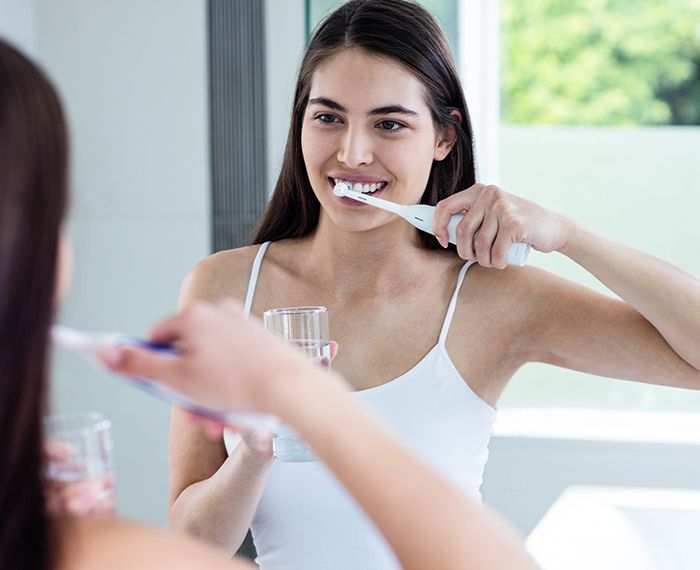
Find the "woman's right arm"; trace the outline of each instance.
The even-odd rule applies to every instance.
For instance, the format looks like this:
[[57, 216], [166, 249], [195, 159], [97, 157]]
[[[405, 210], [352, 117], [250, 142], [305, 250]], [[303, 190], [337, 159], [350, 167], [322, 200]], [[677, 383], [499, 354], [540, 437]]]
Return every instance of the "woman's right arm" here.
[[[222, 439], [214, 440], [205, 432], [201, 424], [191, 421], [189, 414], [173, 407], [170, 431], [169, 462], [170, 481], [169, 518], [171, 527], [224, 549], [231, 554], [236, 552], [244, 540], [265, 485], [268, 470], [272, 460], [271, 449], [250, 447], [242, 439], [229, 457]], [[251, 251], [239, 250], [212, 256], [199, 263], [183, 281], [179, 304], [181, 309], [199, 300], [214, 301], [228, 297], [243, 298], [252, 261]]]
[[171, 528], [185, 532], [233, 554], [242, 544], [263, 491], [271, 458], [262, 457], [241, 441], [229, 457], [222, 440], [213, 441], [203, 430], [200, 424], [194, 423], [184, 411], [173, 409], [170, 434], [170, 501], [169, 516]]

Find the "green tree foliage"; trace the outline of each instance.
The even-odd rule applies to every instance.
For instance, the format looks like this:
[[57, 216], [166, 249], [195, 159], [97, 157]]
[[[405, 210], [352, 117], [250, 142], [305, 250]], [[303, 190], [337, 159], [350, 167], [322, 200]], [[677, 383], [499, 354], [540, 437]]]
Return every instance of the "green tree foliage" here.
[[501, 0], [502, 36], [502, 116], [505, 123], [515, 124], [659, 125], [664, 124], [700, 124], [700, 0]]

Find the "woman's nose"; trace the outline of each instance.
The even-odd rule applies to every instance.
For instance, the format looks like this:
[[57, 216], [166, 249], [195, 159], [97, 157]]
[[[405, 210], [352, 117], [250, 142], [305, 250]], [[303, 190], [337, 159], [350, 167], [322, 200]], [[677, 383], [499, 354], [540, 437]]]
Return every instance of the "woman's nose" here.
[[345, 132], [340, 141], [340, 145], [336, 159], [352, 168], [356, 168], [360, 166], [372, 163], [372, 149], [370, 137], [357, 129], [352, 129], [348, 128]]

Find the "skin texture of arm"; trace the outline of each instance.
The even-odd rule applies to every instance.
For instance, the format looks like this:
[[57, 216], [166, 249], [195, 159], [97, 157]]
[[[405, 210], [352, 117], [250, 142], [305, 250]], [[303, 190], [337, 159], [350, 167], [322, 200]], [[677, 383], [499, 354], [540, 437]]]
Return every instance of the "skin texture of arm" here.
[[224, 303], [216, 306], [196, 305], [153, 329], [152, 340], [179, 343], [182, 357], [167, 358], [139, 349], [125, 347], [103, 352], [102, 358], [114, 371], [158, 379], [204, 404], [212, 406], [226, 402], [231, 410], [271, 412], [293, 427], [314, 449], [358, 501], [384, 534], [405, 568], [409, 569], [522, 570], [535, 568], [514, 532], [494, 514], [474, 503], [400, 444], [367, 412], [347, 394], [347, 385], [336, 375], [315, 367], [294, 350], [266, 332], [259, 323], [245, 319], [236, 304]]
[[[201, 424], [192, 421], [186, 412], [173, 407], [171, 420], [169, 458], [170, 466], [170, 483], [169, 516], [171, 527], [197, 537], [232, 554], [239, 548], [245, 537], [265, 485], [268, 469], [272, 459], [269, 451], [255, 450], [241, 441], [229, 458], [221, 438], [214, 440], [205, 432]], [[236, 264], [225, 263], [229, 270], [222, 279], [220, 268], [221, 256], [214, 256], [198, 264], [188, 276], [182, 286], [180, 306], [185, 308], [197, 300], [215, 300], [235, 294], [244, 295], [252, 259], [248, 252], [234, 252], [226, 258], [236, 257]]]
[[591, 234], [578, 245], [571, 243], [571, 256], [625, 300], [608, 297], [534, 268], [521, 277], [530, 291], [525, 317], [529, 334], [519, 339], [524, 361], [539, 361], [602, 376], [691, 389], [700, 389], [700, 372], [696, 367], [700, 362], [700, 345], [691, 339], [700, 337], [700, 318], [692, 316], [700, 314], [700, 288], [696, 279], [667, 263], [642, 253]]
[[578, 225], [573, 226], [567, 243], [560, 251], [586, 269], [648, 321], [680, 359], [693, 369], [696, 388], [700, 381], [700, 316], [700, 282], [697, 278], [667, 262], [645, 253], [597, 235]]
[[223, 554], [196, 541], [183, 536], [177, 536], [129, 522], [107, 517], [84, 517], [79, 519], [69, 520], [64, 519], [59, 523], [61, 532], [60, 557], [58, 566], [59, 570], [151, 570], [158, 569], [179, 570], [189, 570], [193, 568], [206, 568], [210, 570], [252, 570], [255, 566], [242, 560], [231, 560]]

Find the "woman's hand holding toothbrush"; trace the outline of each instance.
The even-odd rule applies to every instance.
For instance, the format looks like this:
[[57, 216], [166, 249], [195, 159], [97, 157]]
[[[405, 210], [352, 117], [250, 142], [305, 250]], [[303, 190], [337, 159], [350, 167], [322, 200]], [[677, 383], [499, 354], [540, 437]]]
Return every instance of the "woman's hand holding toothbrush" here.
[[[197, 303], [155, 326], [148, 337], [150, 342], [177, 345], [177, 355], [165, 354], [137, 346], [126, 345], [101, 349], [96, 353], [107, 367], [120, 374], [155, 380], [206, 407], [234, 412], [248, 412], [277, 413], [278, 397], [294, 387], [298, 378], [320, 375], [333, 376], [315, 365], [291, 345], [284, 342], [264, 329], [260, 323], [245, 316], [239, 304], [230, 300], [213, 304]], [[231, 427], [241, 432], [252, 450], [263, 456], [268, 448], [267, 442], [233, 424]], [[201, 419], [207, 432], [213, 435], [219, 435], [224, 426], [221, 422]], [[336, 356], [338, 345], [331, 341], [331, 360]]]
[[474, 260], [484, 267], [505, 268], [508, 251], [511, 245], [518, 242], [523, 242], [544, 253], [560, 250], [566, 245], [572, 221], [520, 197], [508, 193], [496, 186], [477, 183], [469, 188], [438, 202], [433, 220], [433, 232], [444, 247], [448, 242], [447, 226], [453, 214], [464, 214], [464, 218], [457, 226], [457, 249], [459, 256], [466, 260]]

